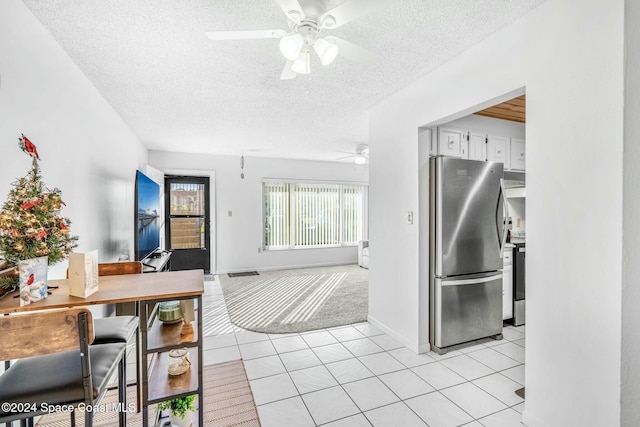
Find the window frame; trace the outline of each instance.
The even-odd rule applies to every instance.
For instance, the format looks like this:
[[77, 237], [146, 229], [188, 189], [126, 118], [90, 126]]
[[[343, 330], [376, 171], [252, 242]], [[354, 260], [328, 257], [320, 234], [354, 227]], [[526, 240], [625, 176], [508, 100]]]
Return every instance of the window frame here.
[[[350, 186], [357, 186], [362, 187], [362, 199], [361, 240], [368, 240], [368, 208], [369, 186], [367, 182], [345, 181], [286, 179], [278, 178], [264, 178], [261, 180], [262, 208], [261, 218], [262, 224], [262, 251], [269, 251], [317, 249], [349, 247], [354, 247], [358, 245], [358, 241], [350, 242], [345, 242], [344, 219], [345, 212], [344, 207], [345, 187]], [[339, 186], [339, 212], [337, 216], [339, 219], [339, 243], [335, 244], [303, 245], [296, 245], [296, 223], [298, 219], [296, 208], [296, 203], [297, 192], [292, 190], [299, 184], [326, 186]], [[284, 245], [271, 246], [267, 245], [267, 201], [266, 203], [267, 189], [266, 184], [285, 184], [287, 187], [288, 199], [286, 204], [288, 208], [288, 244]]]

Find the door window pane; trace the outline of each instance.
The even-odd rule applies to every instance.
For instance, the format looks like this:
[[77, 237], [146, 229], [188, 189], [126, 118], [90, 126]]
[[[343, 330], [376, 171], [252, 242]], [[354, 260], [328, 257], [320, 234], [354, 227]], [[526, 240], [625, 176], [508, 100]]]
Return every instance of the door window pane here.
[[204, 206], [205, 200], [205, 185], [201, 184], [171, 183], [169, 192], [170, 200], [170, 215], [175, 216], [189, 215], [192, 216], [201, 216], [205, 214]]
[[205, 248], [205, 235], [204, 218], [170, 218], [171, 236], [171, 249], [194, 249]]

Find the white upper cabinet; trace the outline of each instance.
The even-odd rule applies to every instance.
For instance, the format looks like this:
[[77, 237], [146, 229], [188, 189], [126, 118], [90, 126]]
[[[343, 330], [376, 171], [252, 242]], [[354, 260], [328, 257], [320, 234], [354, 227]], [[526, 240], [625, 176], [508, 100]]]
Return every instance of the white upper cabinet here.
[[472, 160], [487, 160], [486, 149], [486, 135], [478, 133], [470, 132], [469, 135], [469, 142], [468, 140], [469, 147], [468, 154], [468, 158]]
[[443, 155], [467, 158], [468, 156], [468, 149], [467, 132], [460, 130], [442, 128], [438, 128], [438, 154]]
[[517, 171], [525, 171], [525, 141], [521, 139], [511, 138], [510, 143], [510, 169]]
[[491, 161], [499, 162], [504, 164], [504, 169], [506, 170], [510, 169], [510, 157], [509, 150], [510, 142], [509, 138], [500, 136], [493, 136], [489, 135], [487, 138], [486, 151], [486, 160]]
[[525, 171], [525, 139], [488, 134], [481, 131], [470, 131], [444, 127], [419, 129], [419, 141], [421, 156], [425, 156], [427, 152], [429, 157], [438, 155], [453, 156], [472, 160], [501, 162], [504, 166], [504, 170], [521, 172]]

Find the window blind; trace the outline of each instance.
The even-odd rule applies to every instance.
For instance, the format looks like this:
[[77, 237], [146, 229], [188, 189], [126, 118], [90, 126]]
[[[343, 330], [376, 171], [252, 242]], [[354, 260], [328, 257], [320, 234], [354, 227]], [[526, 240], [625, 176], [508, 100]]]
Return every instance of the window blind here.
[[367, 186], [357, 184], [263, 181], [264, 212], [264, 245], [265, 249], [292, 248], [325, 247], [348, 245], [355, 245], [362, 239], [365, 232], [366, 216]]

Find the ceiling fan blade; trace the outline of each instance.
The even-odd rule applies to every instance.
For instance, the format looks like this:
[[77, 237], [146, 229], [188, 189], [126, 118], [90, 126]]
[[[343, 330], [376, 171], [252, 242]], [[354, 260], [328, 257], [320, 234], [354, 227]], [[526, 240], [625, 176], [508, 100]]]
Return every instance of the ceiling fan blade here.
[[[294, 21], [299, 23], [303, 18], [304, 20], [305, 15], [298, 1], [296, 0], [275, 0], [288, 18]], [[295, 12], [299, 15], [296, 18], [296, 14], [290, 14], [291, 10]]]
[[281, 80], [287, 80], [296, 78], [297, 74], [296, 72], [292, 70], [292, 66], [294, 62], [294, 61], [287, 61], [280, 77]]
[[336, 160], [342, 160], [355, 157], [354, 155], [349, 155], [351, 156], [347, 156], [336, 158]]
[[279, 38], [283, 37], [286, 33], [285, 31], [278, 29], [271, 30], [249, 30], [227, 31], [210, 31], [205, 33], [207, 37], [213, 40], [235, 40], [256, 39]]
[[[381, 5], [389, 2], [389, 0], [348, 0], [344, 2], [324, 13], [320, 18], [318, 22], [326, 21], [326, 28], [336, 28], [362, 16]], [[326, 20], [330, 15], [333, 19]]]
[[364, 64], [372, 64], [376, 63], [380, 60], [380, 56], [370, 51], [345, 40], [334, 36], [326, 36], [325, 39], [337, 45], [338, 47], [338, 54], [352, 61]]

